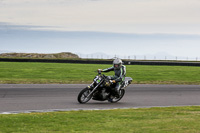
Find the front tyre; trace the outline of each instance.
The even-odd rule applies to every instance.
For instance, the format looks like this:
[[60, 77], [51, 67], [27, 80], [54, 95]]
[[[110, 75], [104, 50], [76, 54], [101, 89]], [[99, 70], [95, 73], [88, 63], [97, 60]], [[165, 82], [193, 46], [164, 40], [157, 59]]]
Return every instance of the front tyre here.
[[121, 100], [125, 93], [125, 90], [123, 89], [121, 89], [120, 92], [118, 99], [117, 97], [113, 97], [113, 98], [108, 100], [109, 102], [114, 103], [115, 103]]
[[79, 103], [83, 104], [88, 102], [92, 97], [92, 96], [91, 94], [88, 98], [87, 96], [91, 93], [89, 92], [93, 91], [87, 88], [84, 89], [79, 93], [78, 98], [79, 99], [77, 99]]

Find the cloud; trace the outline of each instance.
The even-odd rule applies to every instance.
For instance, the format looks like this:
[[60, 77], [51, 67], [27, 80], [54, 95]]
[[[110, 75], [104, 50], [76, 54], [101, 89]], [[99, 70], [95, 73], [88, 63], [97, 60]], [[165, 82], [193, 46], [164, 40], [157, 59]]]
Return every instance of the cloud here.
[[29, 25], [15, 25], [10, 23], [4, 22], [0, 22], [0, 31], [4, 31], [15, 30], [43, 30], [52, 28], [56, 28], [57, 27], [49, 26], [43, 26]]
[[[186, 33], [200, 34], [200, 18], [199, 14], [200, 10], [200, 0], [172, 0], [113, 0], [100, 0], [96, 1], [90, 0], [26, 0], [7, 0], [3, 2], [7, 6], [1, 6], [0, 11], [0, 21], [12, 23], [19, 25], [26, 25], [49, 26], [50, 31], [51, 30], [78, 31], [93, 31], [112, 32], [135, 33]], [[51, 28], [52, 25], [55, 28]]]
[[[19, 32], [20, 30], [20, 34], [24, 35], [24, 36], [28, 35], [27, 37], [30, 35], [26, 33], [38, 33], [34, 35], [37, 35], [39, 38], [41, 35], [46, 36], [50, 35], [53, 36], [63, 38], [67, 37], [74, 38], [72, 37], [84, 38], [88, 38], [86, 37], [93, 38], [102, 38], [107, 39], [111, 38], [112, 39], [114, 38], [129, 39], [127, 38], [135, 40], [136, 39], [145, 39], [166, 40], [170, 39], [171, 40], [182, 39], [180, 40], [189, 39], [196, 39], [200, 40], [200, 35], [196, 34], [165, 34], [161, 33], [153, 34], [145, 34], [127, 33], [121, 33], [107, 32], [89, 31], [61, 31], [49, 30], [45, 30], [46, 28], [50, 28], [52, 27], [45, 26], [27, 25], [14, 25], [10, 23], [2, 22], [0, 22], [0, 30], [2, 35], [6, 31], [15, 33]], [[16, 33], [16, 38], [17, 38], [17, 34]]]
[[[10, 25], [6, 23], [0, 23], [0, 48], [4, 50], [12, 51], [17, 52], [32, 52], [47, 53], [64, 52], [66, 51], [83, 53], [88, 54], [90, 53], [101, 52], [112, 54], [123, 55], [131, 55], [138, 54], [136, 55], [148, 54], [152, 54], [160, 52], [165, 52], [174, 55], [189, 56], [187, 57], [195, 56], [199, 55], [199, 51], [200, 35], [172, 34], [138, 34], [118, 33], [106, 32], [72, 31], [61, 31], [41, 30], [37, 30], [33, 28], [38, 26], [22, 25], [24, 26]], [[5, 24], [7, 24], [7, 28], [5, 28]], [[101, 47], [101, 49], [98, 48]]]

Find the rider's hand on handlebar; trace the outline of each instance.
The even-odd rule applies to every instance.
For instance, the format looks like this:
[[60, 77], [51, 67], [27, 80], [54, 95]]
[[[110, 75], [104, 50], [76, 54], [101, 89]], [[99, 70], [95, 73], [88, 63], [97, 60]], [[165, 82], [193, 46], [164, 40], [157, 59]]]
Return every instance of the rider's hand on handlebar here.
[[102, 69], [98, 69], [97, 72], [102, 72]]
[[116, 83], [116, 81], [114, 80], [110, 80], [110, 83]]

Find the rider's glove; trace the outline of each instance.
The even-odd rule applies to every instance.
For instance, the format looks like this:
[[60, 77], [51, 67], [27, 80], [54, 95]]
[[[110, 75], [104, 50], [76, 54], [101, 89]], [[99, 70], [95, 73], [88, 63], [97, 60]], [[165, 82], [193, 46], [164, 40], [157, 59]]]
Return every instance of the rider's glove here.
[[101, 69], [96, 70], [99, 72], [100, 72], [104, 71]]
[[110, 83], [116, 83], [116, 81], [114, 80], [110, 80]]

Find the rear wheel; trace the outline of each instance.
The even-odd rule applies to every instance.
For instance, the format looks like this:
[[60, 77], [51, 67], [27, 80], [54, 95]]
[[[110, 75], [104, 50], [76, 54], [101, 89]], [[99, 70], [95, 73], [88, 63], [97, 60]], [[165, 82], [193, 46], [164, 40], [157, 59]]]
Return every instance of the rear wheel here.
[[78, 102], [82, 104], [87, 103], [92, 97], [92, 96], [91, 94], [88, 98], [88, 96], [92, 90], [91, 90], [87, 88], [84, 89], [79, 93], [78, 98]]
[[114, 97], [108, 100], [109, 102], [114, 103], [115, 103], [121, 100], [125, 93], [125, 90], [123, 89], [121, 89], [119, 93], [119, 97]]

